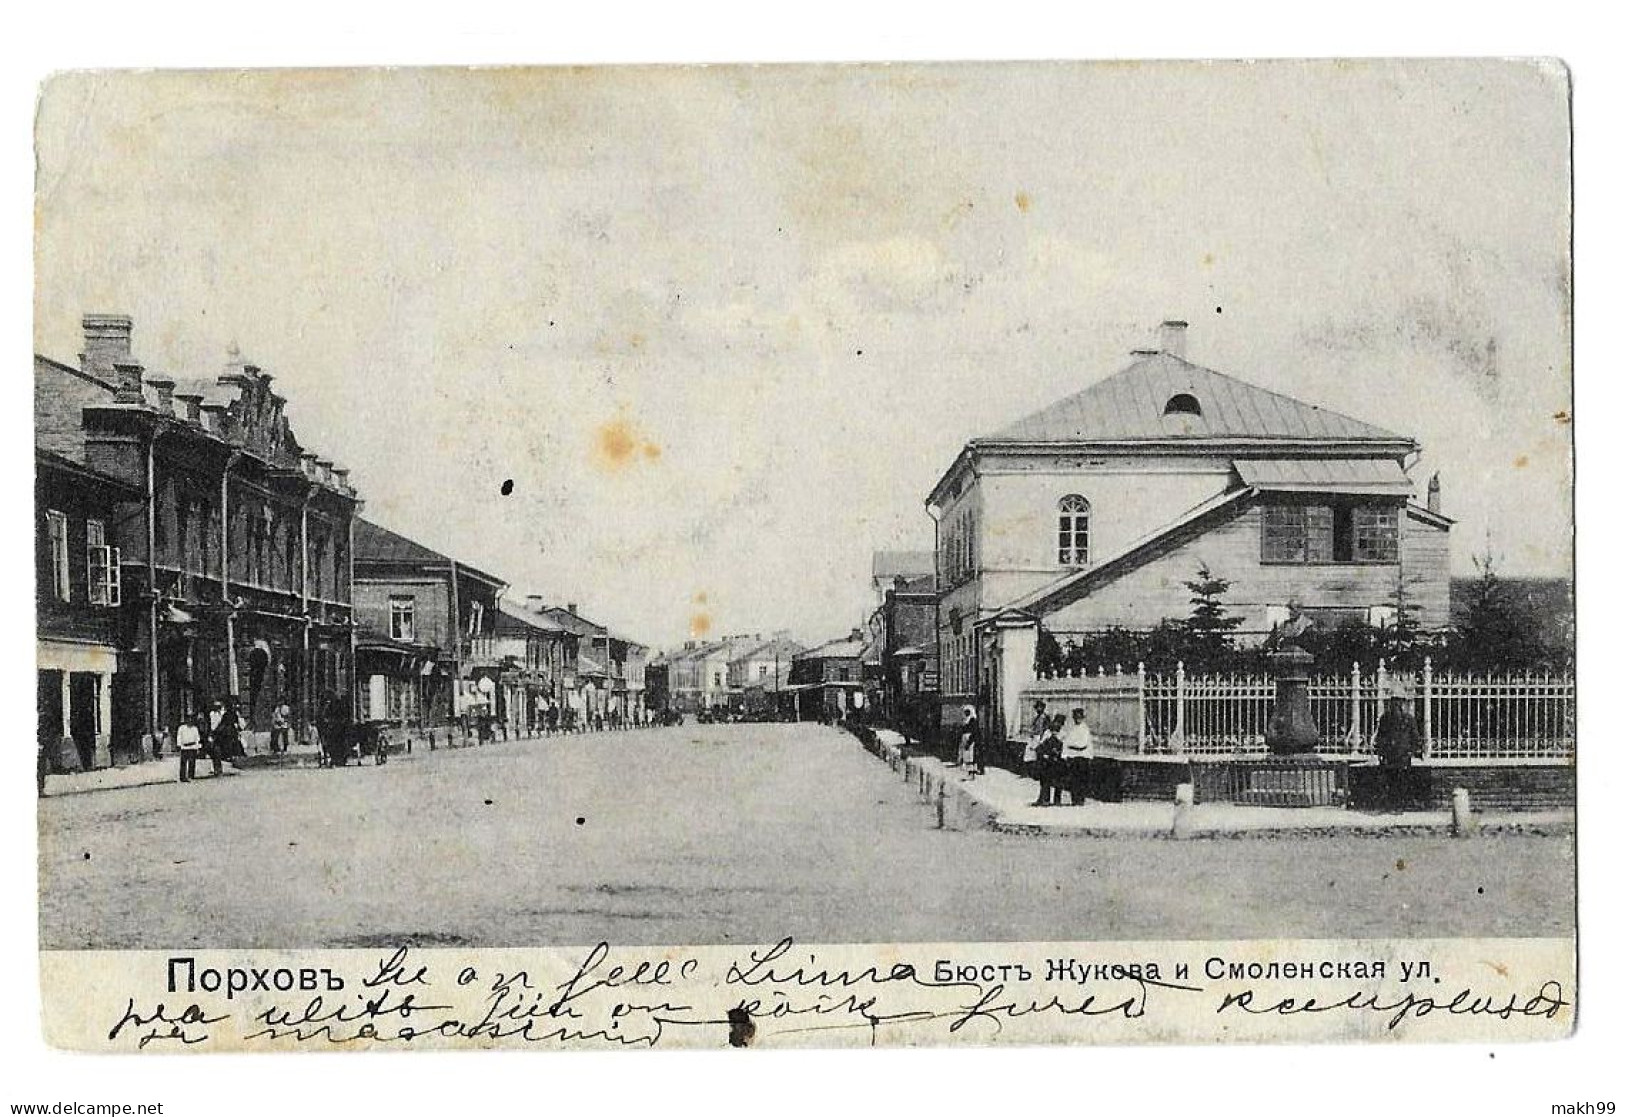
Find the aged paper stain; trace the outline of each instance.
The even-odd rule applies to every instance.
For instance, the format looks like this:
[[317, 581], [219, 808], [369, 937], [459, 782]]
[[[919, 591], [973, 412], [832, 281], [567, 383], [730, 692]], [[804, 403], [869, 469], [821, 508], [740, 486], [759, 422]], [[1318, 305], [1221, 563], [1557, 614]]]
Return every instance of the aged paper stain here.
[[590, 458], [593, 465], [604, 472], [617, 473], [628, 469], [639, 461], [652, 462], [658, 460], [662, 452], [661, 447], [646, 437], [626, 415], [622, 414], [598, 427], [592, 437]]

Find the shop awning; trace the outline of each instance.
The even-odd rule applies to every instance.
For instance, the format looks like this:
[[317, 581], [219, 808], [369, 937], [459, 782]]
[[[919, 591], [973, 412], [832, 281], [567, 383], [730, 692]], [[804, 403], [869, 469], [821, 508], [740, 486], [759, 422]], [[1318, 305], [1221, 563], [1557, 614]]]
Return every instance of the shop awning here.
[[1263, 491], [1375, 495], [1406, 497], [1412, 493], [1411, 483], [1396, 460], [1383, 458], [1371, 459], [1316, 458], [1312, 459], [1237, 459], [1231, 464], [1246, 485]]

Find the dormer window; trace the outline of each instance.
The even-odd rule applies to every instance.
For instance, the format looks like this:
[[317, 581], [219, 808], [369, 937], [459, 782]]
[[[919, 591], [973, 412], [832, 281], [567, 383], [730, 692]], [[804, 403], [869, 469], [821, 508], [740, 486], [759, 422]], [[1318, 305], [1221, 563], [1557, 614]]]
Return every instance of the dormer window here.
[[1058, 506], [1057, 563], [1063, 567], [1087, 565], [1089, 560], [1089, 527], [1090, 505], [1085, 497], [1075, 494], [1069, 494], [1061, 499]]
[[1179, 393], [1170, 397], [1165, 405], [1163, 413], [1164, 417], [1172, 415], [1185, 415], [1199, 417], [1203, 416], [1200, 403], [1194, 395], [1187, 393]]

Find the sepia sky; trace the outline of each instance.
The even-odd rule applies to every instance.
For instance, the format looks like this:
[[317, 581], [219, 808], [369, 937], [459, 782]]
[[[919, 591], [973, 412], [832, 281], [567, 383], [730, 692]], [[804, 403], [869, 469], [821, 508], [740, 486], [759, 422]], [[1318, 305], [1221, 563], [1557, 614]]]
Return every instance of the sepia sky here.
[[217, 372], [230, 344], [275, 375], [300, 440], [352, 469], [370, 518], [594, 617], [659, 646], [690, 634], [791, 629], [807, 641], [833, 635], [864, 619], [872, 550], [932, 546], [924, 496], [963, 443], [1119, 369], [1165, 316], [1189, 319], [1191, 360], [1420, 439], [1425, 451], [1413, 477], [1440, 471], [1458, 572], [1489, 544], [1508, 573], [1565, 574], [1571, 559], [1567, 83], [1555, 66], [1474, 62], [359, 71], [67, 74], [48, 83], [39, 106], [36, 346], [48, 356], [74, 361], [82, 312], [132, 314], [137, 356], [149, 369], [194, 376]]

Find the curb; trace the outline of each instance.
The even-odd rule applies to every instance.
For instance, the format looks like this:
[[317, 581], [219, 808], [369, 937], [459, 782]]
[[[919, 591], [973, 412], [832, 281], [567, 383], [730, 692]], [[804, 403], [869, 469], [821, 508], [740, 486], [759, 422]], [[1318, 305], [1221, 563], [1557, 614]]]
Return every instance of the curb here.
[[[941, 829], [988, 829], [999, 833], [1052, 838], [1106, 838], [1179, 841], [1264, 840], [1340, 837], [1361, 838], [1456, 837], [1451, 823], [1402, 821], [1370, 825], [1331, 826], [1317, 825], [1221, 828], [1198, 825], [1176, 833], [1172, 814], [1164, 825], [1144, 824], [1105, 826], [1082, 822], [1076, 825], [1006, 821], [1002, 810], [971, 792], [963, 782], [950, 780], [907, 755], [904, 748], [880, 738], [870, 729], [852, 729], [864, 747], [914, 786], [917, 795], [926, 802], [938, 801], [937, 826]], [[1515, 817], [1478, 817], [1477, 835], [1488, 837], [1512, 835], [1545, 836], [1572, 836], [1575, 832], [1574, 818], [1521, 820]], [[955, 809], [947, 810], [950, 799]]]

